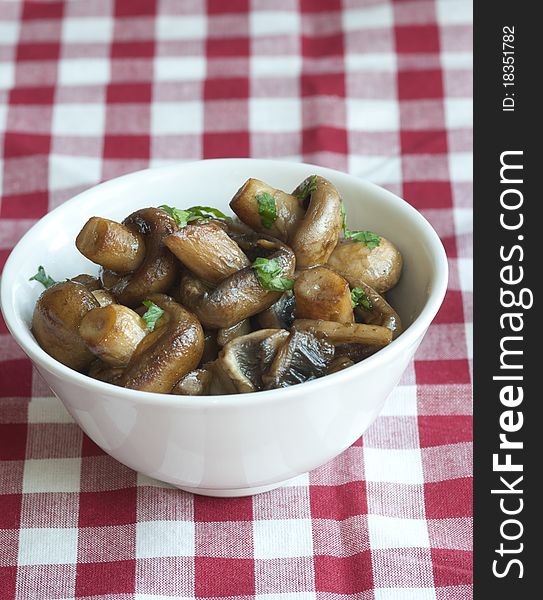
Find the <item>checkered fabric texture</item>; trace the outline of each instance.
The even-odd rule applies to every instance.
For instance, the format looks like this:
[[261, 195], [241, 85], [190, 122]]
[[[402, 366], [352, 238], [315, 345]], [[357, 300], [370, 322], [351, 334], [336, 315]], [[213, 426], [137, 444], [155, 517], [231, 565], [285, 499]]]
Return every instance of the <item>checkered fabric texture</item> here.
[[0, 2], [0, 135], [1, 161], [0, 258], [2, 265], [17, 239], [40, 217], [75, 194], [103, 180], [145, 167], [213, 157], [266, 157], [321, 164], [367, 178], [405, 197], [428, 218], [440, 235], [449, 257], [450, 280], [445, 302], [416, 355], [376, 422], [357, 443], [331, 462], [277, 490], [251, 498], [217, 499], [194, 496], [136, 473], [107, 456], [83, 434], [54, 397], [1, 323], [0, 331], [0, 599], [7, 600], [90, 598], [122, 599], [221, 598], [284, 600], [463, 600], [472, 597], [471, 362], [472, 299], [471, 172], [472, 17], [470, 0], [95, 0], [56, 2]]

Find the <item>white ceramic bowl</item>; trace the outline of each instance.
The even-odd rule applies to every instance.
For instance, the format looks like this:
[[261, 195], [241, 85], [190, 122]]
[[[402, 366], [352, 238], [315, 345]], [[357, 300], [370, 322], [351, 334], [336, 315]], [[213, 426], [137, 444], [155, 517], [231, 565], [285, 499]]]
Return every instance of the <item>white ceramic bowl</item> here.
[[[226, 496], [248, 495], [274, 488], [289, 479], [320, 466], [350, 446], [374, 420], [413, 355], [442, 302], [447, 284], [447, 259], [442, 245], [435, 231], [413, 207], [391, 193], [368, 182], [337, 171], [305, 164], [251, 159], [219, 159], [139, 171], [102, 184], [76, 196], [44, 217], [20, 240], [7, 261], [2, 277], [1, 302], [8, 329], [82, 429], [106, 452], [129, 467], [189, 491], [207, 495]], [[137, 208], [166, 204], [182, 207], [198, 204], [215, 206], [226, 212], [230, 198], [246, 179], [253, 176], [284, 190], [292, 190], [305, 177], [316, 172], [334, 182], [346, 204], [349, 228], [373, 230], [393, 241], [403, 254], [405, 267], [400, 282], [389, 297], [408, 329], [386, 348], [357, 365], [323, 378], [285, 389], [225, 396], [189, 397], [140, 392], [117, 387], [86, 377], [57, 362], [40, 348], [28, 328], [35, 303], [43, 288], [29, 279], [41, 264], [57, 281], [83, 272], [97, 274], [97, 267], [77, 252], [73, 240], [88, 218], [95, 215], [121, 220]]]

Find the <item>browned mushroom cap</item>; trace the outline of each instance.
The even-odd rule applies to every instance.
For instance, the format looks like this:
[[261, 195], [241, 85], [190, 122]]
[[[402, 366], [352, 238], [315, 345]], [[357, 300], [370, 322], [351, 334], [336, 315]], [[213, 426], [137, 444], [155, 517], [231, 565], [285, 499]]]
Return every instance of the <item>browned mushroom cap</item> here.
[[350, 289], [347, 281], [340, 275], [324, 266], [317, 266], [301, 272], [294, 285], [294, 292], [296, 299], [296, 318], [311, 319], [319, 319], [348, 323], [354, 320]]
[[113, 366], [127, 366], [138, 344], [149, 332], [145, 321], [136, 312], [125, 306], [117, 304], [110, 304], [103, 307], [94, 308], [85, 314], [80, 323], [80, 335], [91, 351], [105, 362]]
[[292, 237], [290, 244], [296, 256], [297, 269], [305, 269], [315, 265], [326, 263], [337, 244], [343, 223], [341, 212], [341, 199], [335, 187], [328, 181], [322, 177], [315, 175], [305, 180], [293, 193], [297, 195], [300, 189], [308, 189], [309, 203], [305, 215]]
[[201, 368], [189, 372], [175, 385], [171, 392], [172, 394], [179, 395], [188, 395], [193, 396], [206, 395], [209, 393], [213, 376], [211, 369]]
[[355, 343], [381, 347], [385, 346], [391, 342], [392, 338], [391, 332], [388, 328], [377, 325], [371, 325], [355, 323], [339, 323], [331, 321], [303, 319], [296, 319], [293, 324], [293, 330], [298, 331], [309, 332], [318, 337], [335, 344]]
[[265, 389], [283, 388], [317, 378], [325, 374], [334, 356], [334, 346], [306, 331], [295, 331], [290, 334], [288, 339], [278, 351], [268, 371], [263, 377]]
[[201, 326], [196, 317], [168, 296], [161, 294], [153, 294], [147, 298], [162, 309], [164, 313], [157, 323], [157, 328], [140, 342], [121, 380], [121, 385], [133, 389], [162, 393], [169, 393], [178, 381], [191, 370], [195, 369], [201, 360], [204, 344], [204, 334]]
[[215, 222], [190, 224], [166, 237], [163, 241], [173, 254], [192, 272], [198, 277], [212, 283], [216, 283], [235, 272], [249, 265], [249, 260], [234, 241], [230, 238], [224, 229]]
[[363, 242], [349, 240], [340, 242], [336, 247], [328, 260], [328, 264], [342, 275], [349, 283], [351, 287], [361, 287], [362, 282], [368, 284], [377, 292], [381, 294], [393, 288], [400, 278], [403, 262], [401, 254], [397, 248], [387, 239], [380, 237], [380, 244], [371, 249]]
[[296, 304], [295, 297], [292, 291], [287, 291], [282, 295], [280, 299], [267, 309], [258, 315], [258, 322], [261, 328], [272, 328], [287, 329], [291, 326], [294, 319], [295, 308]]
[[79, 332], [80, 321], [86, 313], [99, 305], [89, 289], [82, 284], [70, 281], [65, 281], [54, 285], [43, 292], [37, 302], [34, 311], [32, 321], [32, 331], [40, 346], [50, 355], [61, 363], [78, 371], [85, 371], [95, 358], [81, 338]]
[[[281, 297], [282, 292], [272, 291], [263, 288], [251, 266], [236, 272], [219, 283], [215, 289], [206, 289], [206, 285], [190, 277], [184, 276], [181, 284], [183, 301], [190, 309], [194, 311], [203, 325], [210, 328], [225, 328], [230, 327], [242, 321], [267, 309]], [[268, 258], [277, 260], [284, 277], [292, 277], [295, 265], [294, 255], [290, 249], [276, 240], [260, 239], [259, 243], [262, 254], [275, 250]]]
[[146, 208], [133, 213], [123, 221], [124, 225], [144, 238], [145, 246], [145, 258], [139, 267], [133, 272], [122, 277], [113, 287], [111, 291], [118, 299], [120, 303], [129, 306], [137, 306], [151, 294], [165, 292], [173, 283], [178, 272], [178, 262], [165, 245], [163, 241], [166, 236], [171, 234], [176, 228], [175, 221], [164, 211], [154, 208]]
[[371, 304], [371, 309], [368, 310], [361, 306], [355, 307], [355, 315], [357, 320], [367, 324], [383, 326], [389, 329], [392, 333], [392, 339], [398, 337], [402, 331], [401, 319], [397, 313], [386, 301], [383, 297], [367, 284], [361, 282], [359, 287], [364, 291]]
[[262, 376], [268, 369], [278, 349], [289, 336], [288, 331], [279, 329], [263, 329], [234, 339], [227, 344], [221, 352], [218, 361], [224, 371], [231, 379], [238, 392], [244, 393], [256, 391], [262, 389]]
[[[247, 180], [234, 196], [230, 203], [231, 209], [237, 214], [240, 219], [254, 230], [262, 233], [266, 233], [284, 242], [289, 240], [304, 216], [304, 210], [299, 200], [294, 196], [274, 188], [259, 180], [251, 178]], [[258, 208], [267, 202], [272, 204], [272, 212], [262, 214]]]

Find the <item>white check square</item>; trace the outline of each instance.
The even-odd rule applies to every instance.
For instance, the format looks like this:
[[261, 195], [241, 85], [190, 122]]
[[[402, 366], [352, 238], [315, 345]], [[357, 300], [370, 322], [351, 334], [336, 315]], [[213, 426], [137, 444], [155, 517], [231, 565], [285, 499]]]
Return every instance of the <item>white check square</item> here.
[[250, 100], [249, 106], [250, 116], [250, 130], [254, 132], [298, 132], [301, 128], [301, 104], [299, 99], [289, 98], [256, 98]]
[[313, 547], [311, 519], [286, 519], [284, 520], [258, 520], [253, 522], [253, 535], [254, 555], [255, 559], [270, 559], [309, 556], [313, 556]]
[[62, 85], [98, 85], [108, 83], [110, 76], [110, 61], [106, 58], [95, 59], [87, 58], [74, 58], [70, 59], [61, 59], [59, 65], [59, 83]]
[[264, 77], [277, 77], [281, 78], [296, 77], [301, 73], [301, 69], [302, 61], [299, 55], [292, 56], [252, 56], [250, 63], [251, 74], [253, 78]]
[[401, 157], [397, 156], [380, 156], [358, 155], [349, 155], [349, 172], [355, 176], [364, 178], [378, 184], [382, 184], [401, 183], [402, 179]]
[[53, 135], [70, 136], [101, 136], [104, 130], [105, 114], [105, 108], [103, 104], [77, 103], [72, 104], [55, 104], [53, 111], [52, 131]]
[[22, 528], [19, 533], [19, 544], [18, 565], [54, 564], [73, 564], [77, 563], [77, 547], [78, 533], [77, 528], [31, 528], [33, 529]]
[[267, 36], [291, 34], [297, 34], [300, 30], [300, 19], [298, 11], [286, 11], [276, 10], [272, 11], [264, 10], [252, 10], [250, 16], [250, 25], [252, 36]]
[[349, 31], [372, 28], [387, 28], [391, 27], [394, 21], [392, 7], [390, 4], [377, 4], [365, 8], [355, 9], [347, 9], [342, 12], [343, 26], [345, 31]]
[[59, 399], [55, 397], [33, 397], [28, 406], [28, 423], [74, 423], [73, 419], [67, 411]]
[[136, 523], [136, 558], [144, 558], [186, 556], [193, 556], [195, 551], [195, 526], [193, 522], [185, 521], [148, 521]]
[[113, 31], [113, 19], [106, 17], [87, 17], [83, 18], [64, 18], [62, 28], [62, 35], [63, 41], [72, 43], [93, 42], [108, 42], [111, 40]]
[[374, 589], [374, 600], [436, 600], [435, 588], [400, 588], [396, 587], [392, 588], [377, 588]]
[[368, 481], [398, 483], [409, 484], [423, 484], [424, 480], [422, 468], [421, 454], [419, 449], [390, 449], [364, 448], [364, 465], [366, 480]]
[[159, 57], [155, 58], [154, 69], [156, 81], [187, 81], [202, 80], [206, 72], [206, 65], [204, 57], [192, 56], [190, 57]]
[[387, 399], [380, 416], [417, 416], [417, 389], [415, 385], [397, 385]]
[[387, 100], [380, 100], [358, 99], [349, 98], [347, 101], [347, 120], [348, 128], [352, 130], [367, 131], [397, 131], [399, 128], [399, 110], [397, 101]]
[[449, 154], [449, 165], [450, 177], [452, 181], [461, 182], [459, 181], [470, 182], [473, 180], [473, 156], [471, 152], [455, 152]]
[[80, 482], [81, 462], [81, 458], [60, 458], [58, 459], [28, 459], [25, 461], [23, 478], [23, 493], [56, 492], [76, 492], [80, 491]]
[[472, 2], [469, 0], [437, 0], [437, 17], [439, 21], [447, 26], [461, 24], [471, 24], [473, 20], [473, 11]]
[[430, 545], [426, 521], [422, 519], [404, 519], [372, 514], [368, 514], [368, 526], [371, 548], [376, 549], [401, 548], [412, 547], [418, 548], [420, 547], [429, 548]]
[[156, 22], [157, 37], [162, 41], [173, 40], [200, 39], [205, 37], [206, 33], [206, 20], [203, 15], [187, 16], [162, 15], [157, 17]]
[[445, 117], [447, 129], [464, 128], [471, 128], [473, 125], [473, 103], [472, 99], [466, 98], [444, 98], [445, 113]]
[[52, 154], [49, 159], [49, 188], [53, 191], [79, 186], [96, 184], [100, 180], [101, 170], [101, 160], [97, 158], [74, 156], [58, 155]]
[[168, 135], [194, 133], [201, 133], [203, 130], [203, 104], [200, 102], [158, 102], [152, 104], [151, 113], [151, 130], [154, 135]]

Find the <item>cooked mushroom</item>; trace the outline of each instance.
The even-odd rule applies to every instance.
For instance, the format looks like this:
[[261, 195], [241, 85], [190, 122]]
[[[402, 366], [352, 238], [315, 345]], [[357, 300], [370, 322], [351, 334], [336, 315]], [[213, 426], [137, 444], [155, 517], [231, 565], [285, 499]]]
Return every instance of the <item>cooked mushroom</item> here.
[[379, 245], [371, 248], [363, 242], [348, 240], [340, 242], [329, 257], [327, 264], [345, 277], [351, 287], [361, 287], [362, 282], [369, 285], [377, 292], [381, 294], [395, 286], [401, 274], [403, 261], [401, 253], [392, 243], [381, 236]]
[[305, 194], [309, 200], [307, 210], [291, 239], [290, 244], [296, 256], [297, 268], [301, 270], [320, 264], [326, 264], [338, 241], [343, 222], [341, 211], [341, 200], [336, 189], [329, 181], [319, 176], [313, 176], [308, 178], [294, 191], [294, 195]]
[[115, 367], [108, 364], [99, 359], [95, 359], [91, 365], [87, 374], [88, 376], [101, 381], [115, 385], [119, 385], [124, 371], [124, 367]]
[[382, 347], [388, 345], [392, 339], [392, 334], [389, 328], [376, 325], [370, 325], [355, 323], [340, 323], [322, 320], [296, 319], [293, 324], [294, 331], [309, 332], [316, 336], [334, 344], [351, 343], [355, 343]]
[[[182, 278], [183, 300], [197, 315], [203, 326], [211, 328], [225, 328], [230, 327], [242, 321], [267, 309], [281, 297], [282, 292], [268, 290], [261, 285], [252, 267], [250, 266], [236, 272], [220, 282], [216, 288], [210, 290], [201, 282], [186, 276]], [[259, 244], [263, 252], [275, 250], [269, 257], [270, 260], [276, 260], [284, 277], [293, 277], [295, 262], [294, 255], [290, 249], [276, 240], [260, 239]]]
[[359, 287], [363, 290], [370, 302], [370, 308], [368, 309], [358, 305], [355, 309], [356, 320], [361, 321], [366, 324], [379, 325], [388, 328], [392, 333], [392, 339], [395, 339], [402, 331], [401, 319], [397, 313], [388, 303], [385, 299], [367, 284], [361, 282]]
[[296, 301], [294, 295], [291, 291], [286, 291], [280, 298], [280, 299], [267, 309], [258, 315], [258, 322], [261, 328], [272, 328], [289, 329], [295, 319], [294, 314], [296, 305]]
[[140, 266], [144, 259], [146, 250], [141, 232], [111, 220], [98, 217], [92, 217], [86, 223], [76, 238], [76, 246], [81, 253], [91, 261], [117, 273], [124, 274], [134, 271]]
[[[327, 370], [327, 374], [331, 374], [345, 369], [355, 364], [352, 359], [345, 355], [339, 355], [341, 356], [336, 356], [330, 364]], [[336, 352], [337, 354], [337, 347]]]
[[122, 275], [117, 274], [112, 271], [108, 269], [100, 268], [100, 280], [102, 285], [104, 289], [109, 290], [113, 288], [122, 278]]
[[93, 296], [95, 297], [101, 307], [116, 303], [116, 299], [109, 291], [102, 289], [98, 289], [93, 291], [92, 292]]
[[203, 280], [213, 283], [217, 283], [226, 277], [245, 267], [249, 266], [249, 260], [234, 241], [230, 238], [224, 229], [215, 222], [190, 224], [166, 237], [163, 241], [170, 250], [190, 271]]
[[210, 362], [216, 359], [220, 350], [220, 347], [217, 341], [217, 330], [204, 330], [204, 348], [201, 360], [202, 363]]
[[281, 388], [311, 380], [324, 375], [334, 356], [334, 346], [306, 331], [294, 331], [278, 351], [269, 370], [262, 378], [266, 389]]
[[149, 332], [145, 321], [136, 312], [125, 306], [118, 304], [110, 304], [103, 307], [95, 308], [86, 313], [80, 323], [80, 335], [92, 352], [106, 363], [115, 366], [127, 366], [138, 344]]
[[299, 200], [294, 196], [274, 188], [259, 180], [251, 178], [247, 180], [234, 196], [230, 203], [232, 209], [240, 219], [255, 231], [266, 233], [284, 242], [288, 241], [303, 218], [304, 210]]
[[264, 329], [236, 338], [228, 343], [222, 350], [218, 361], [226, 374], [230, 377], [238, 392], [252, 392], [262, 389], [262, 376], [271, 363], [278, 349], [289, 335], [286, 330], [268, 329]]
[[85, 371], [95, 358], [82, 339], [79, 332], [80, 321], [88, 311], [99, 306], [98, 302], [93, 295], [85, 285], [71, 281], [64, 281], [46, 289], [39, 298], [36, 304], [32, 319], [32, 331], [40, 346], [50, 355], [61, 363], [78, 371]]
[[190, 395], [192, 396], [207, 395], [210, 390], [213, 374], [210, 369], [200, 368], [191, 371], [184, 376], [174, 387], [171, 392], [172, 394], [179, 395]]
[[178, 272], [178, 261], [163, 243], [164, 238], [176, 229], [175, 221], [164, 211], [154, 208], [146, 208], [133, 213], [123, 221], [123, 225], [142, 236], [145, 243], [145, 257], [139, 267], [134, 271], [124, 276], [112, 287], [111, 291], [118, 299], [120, 303], [132, 307], [138, 305], [151, 294], [165, 292], [173, 283]]
[[246, 319], [230, 327], [226, 328], [222, 328], [217, 331], [217, 341], [218, 345], [222, 347], [235, 338], [249, 334], [251, 331], [251, 324], [249, 319]]
[[92, 292], [97, 291], [101, 289], [101, 283], [99, 279], [93, 276], [86, 274], [81, 274], [69, 279], [72, 281], [84, 285], [88, 290]]
[[161, 294], [153, 294], [147, 298], [162, 309], [164, 313], [157, 324], [157, 328], [143, 339], [138, 346], [121, 379], [121, 385], [133, 389], [162, 393], [169, 393], [178, 381], [190, 371], [197, 367], [201, 359], [204, 346], [204, 334], [201, 326], [196, 317], [168, 296]]
[[354, 320], [350, 288], [348, 282], [341, 276], [325, 266], [319, 266], [302, 271], [299, 275], [294, 286], [294, 293], [296, 300], [296, 317], [304, 319], [319, 319], [344, 323], [349, 323]]

